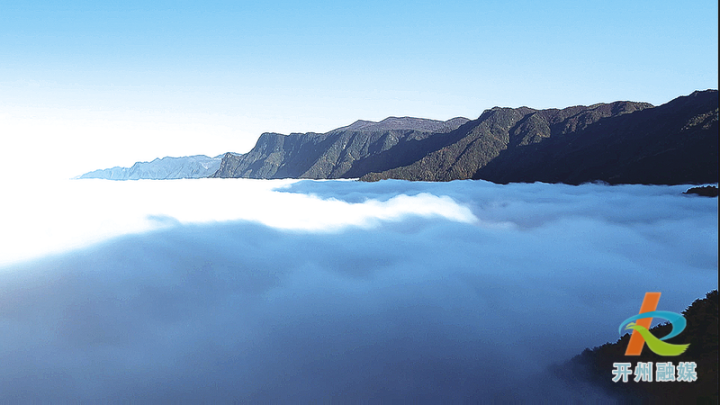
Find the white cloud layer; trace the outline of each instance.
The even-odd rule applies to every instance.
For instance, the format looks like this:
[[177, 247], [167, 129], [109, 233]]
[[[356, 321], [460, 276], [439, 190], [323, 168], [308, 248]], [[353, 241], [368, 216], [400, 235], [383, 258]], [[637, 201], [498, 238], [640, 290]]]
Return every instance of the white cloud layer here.
[[[72, 181], [56, 188], [30, 187], [32, 198], [16, 199], [2, 215], [12, 225], [3, 230], [3, 258], [15, 258], [0, 271], [0, 402], [46, 402], [233, 403], [384, 402], [439, 403], [546, 400], [608, 400], [591, 388], [563, 386], [546, 374], [548, 364], [565, 361], [585, 348], [616, 340], [618, 323], [637, 311], [645, 291], [662, 291], [661, 309], [679, 312], [717, 285], [717, 200], [682, 195], [683, 187], [525, 184], [503, 186], [477, 181], [442, 183], [403, 182], [197, 180], [156, 182]], [[19, 264], [16, 259], [72, 246], [78, 249]], [[39, 245], [16, 254], [36, 239]]]
[[6, 248], [0, 256], [0, 264], [31, 258], [81, 247], [120, 235], [148, 231], [172, 225], [240, 220], [252, 221], [278, 229], [327, 232], [340, 230], [348, 226], [367, 228], [375, 227], [384, 221], [398, 221], [409, 215], [425, 217], [436, 216], [459, 222], [475, 222], [476, 218], [467, 207], [461, 206], [448, 197], [423, 193], [412, 196], [397, 195], [385, 201], [369, 200], [357, 203], [343, 201], [333, 198], [320, 198], [312, 194], [289, 193], [280, 191], [298, 180], [242, 180], [220, 179], [158, 181], [147, 180], [119, 182], [89, 179], [60, 181], [21, 181], [5, 187], [6, 202], [0, 215], [3, 225], [1, 244]]

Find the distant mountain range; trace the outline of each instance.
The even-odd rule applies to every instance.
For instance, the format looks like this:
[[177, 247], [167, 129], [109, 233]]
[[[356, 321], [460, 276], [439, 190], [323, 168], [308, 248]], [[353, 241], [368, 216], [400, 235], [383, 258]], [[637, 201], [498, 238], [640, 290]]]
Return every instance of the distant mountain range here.
[[96, 170], [79, 176], [78, 178], [91, 178], [117, 180], [160, 179], [203, 178], [213, 175], [219, 168], [222, 160], [222, 155], [215, 157], [210, 157], [203, 155], [194, 155], [196, 156], [178, 157], [171, 157], [157, 158], [150, 162], [137, 162], [131, 168], [123, 167], [115, 167], [107, 169]]
[[499, 183], [536, 181], [575, 184], [590, 182], [657, 184], [697, 184], [718, 182], [718, 90], [707, 90], [692, 93], [657, 107], [647, 103], [624, 101], [558, 109], [506, 108], [497, 107], [487, 110], [476, 120], [459, 118], [443, 121], [406, 117], [391, 117], [379, 122], [361, 121], [324, 133], [262, 134], [253, 149], [244, 154], [226, 153], [210, 177], [271, 179], [276, 178], [306, 178], [313, 179], [358, 178], [367, 181], [398, 179], [429, 181], [446, 181], [458, 179], [481, 179]]
[[285, 135], [274, 133], [265, 133], [261, 135], [253, 149], [245, 154], [237, 154], [229, 153], [224, 156], [220, 168], [213, 177], [234, 177], [267, 179], [272, 178], [309, 178], [314, 179], [357, 178], [371, 172], [389, 169], [410, 162], [408, 155], [414, 151], [402, 146], [408, 144], [415, 144], [430, 137], [446, 134], [470, 121], [465, 118], [457, 118], [447, 121], [442, 121], [405, 117], [399, 118], [391, 117], [379, 122], [358, 121], [346, 127], [336, 129], [324, 134], [310, 133]]

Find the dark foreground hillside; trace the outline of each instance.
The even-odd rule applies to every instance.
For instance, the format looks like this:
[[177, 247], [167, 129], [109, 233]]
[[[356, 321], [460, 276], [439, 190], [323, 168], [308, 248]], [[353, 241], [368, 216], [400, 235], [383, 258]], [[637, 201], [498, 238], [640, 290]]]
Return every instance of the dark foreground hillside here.
[[[702, 404], [718, 404], [718, 291], [714, 290], [695, 302], [682, 313], [687, 321], [687, 327], [681, 334], [668, 340], [669, 343], [680, 344], [691, 343], [686, 352], [676, 357], [662, 357], [645, 348], [640, 356], [627, 357], [624, 355], [630, 335], [626, 334], [615, 343], [609, 343], [593, 349], [588, 349], [565, 364], [554, 367], [554, 373], [572, 385], [591, 382], [623, 403]], [[627, 383], [612, 382], [613, 362], [630, 362], [634, 366], [639, 362], [653, 362], [653, 372], [657, 362], [672, 362], [676, 366], [681, 362], [696, 362], [697, 382], [657, 382], [633, 381], [632, 375]], [[651, 332], [658, 338], [667, 335], [672, 328], [668, 323], [652, 328]]]

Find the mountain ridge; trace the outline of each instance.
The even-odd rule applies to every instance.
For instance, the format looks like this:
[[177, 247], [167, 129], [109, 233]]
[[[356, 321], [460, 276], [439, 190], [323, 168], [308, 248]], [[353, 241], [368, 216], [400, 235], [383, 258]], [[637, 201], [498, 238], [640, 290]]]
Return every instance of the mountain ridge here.
[[540, 181], [550, 183], [561, 182], [576, 184], [591, 181], [603, 181], [610, 184], [633, 183], [657, 184], [714, 183], [718, 181], [717, 161], [718, 141], [718, 91], [698, 91], [686, 96], [682, 96], [660, 106], [640, 110], [628, 115], [622, 114], [607, 118], [573, 133], [573, 138], [557, 137], [535, 145], [528, 145], [522, 150], [508, 151], [476, 172], [473, 178], [480, 178], [499, 183]]
[[464, 133], [458, 134], [457, 139], [433, 150], [410, 165], [395, 168], [388, 171], [369, 174], [360, 179], [372, 181], [387, 178], [402, 178], [410, 180], [441, 181], [476, 178], [476, 172], [499, 156], [501, 152], [507, 149], [541, 142], [548, 138], [576, 131], [609, 116], [625, 114], [647, 108], [653, 108], [652, 104], [624, 101], [619, 101], [607, 104], [595, 104], [591, 106], [574, 106], [561, 109], [552, 109], [538, 110], [527, 107], [512, 108], [504, 107], [495, 107], [484, 111], [479, 118], [466, 124]]
[[[466, 118], [456, 118], [446, 121], [441, 121], [408, 117], [389, 117], [378, 123], [367, 121], [357, 121], [349, 126], [336, 129], [323, 134], [311, 132], [302, 134], [294, 133], [287, 135], [272, 133], [262, 133], [252, 150], [244, 154], [226, 153], [219, 169], [212, 177], [275, 178], [310, 178], [314, 179], [335, 178], [356, 178], [366, 173], [373, 165], [368, 166], [365, 160], [383, 151], [391, 149], [400, 143], [415, 139], [421, 139], [446, 133], [467, 122]], [[403, 162], [402, 155], [396, 155], [390, 160]]]
[[283, 178], [331, 179], [338, 178], [357, 178], [364, 181], [399, 179], [422, 181], [447, 181], [459, 179], [480, 179], [502, 184], [513, 182], [536, 182], [578, 184], [586, 182], [601, 181], [611, 184], [629, 183], [650, 184], [709, 184], [718, 182], [718, 91], [710, 89], [677, 98], [659, 106], [642, 102], [622, 101], [546, 109], [499, 107], [488, 108], [475, 120], [459, 117], [444, 121], [410, 117], [388, 117], [380, 121], [358, 120], [349, 125], [323, 133], [314, 132], [283, 134], [268, 132], [262, 134], [248, 153], [229, 152], [217, 157], [213, 167], [185, 162], [200, 157], [165, 158], [151, 162], [138, 162], [130, 168], [115, 168], [98, 170], [79, 176], [116, 179], [154, 178], [158, 179], [207, 177], [268, 179]]
[[204, 155], [191, 155], [193, 156], [155, 158], [154, 160], [147, 162], [136, 162], [130, 167], [122, 167], [118, 166], [110, 168], [95, 170], [81, 175], [76, 178], [80, 179], [86, 179], [93, 178], [97, 179], [118, 180], [161, 179], [204, 178], [214, 174], [220, 166], [222, 159], [222, 155], [211, 157]]
[[389, 130], [412, 130], [438, 132], [442, 132], [451, 130], [471, 120], [463, 117], [457, 117], [444, 121], [404, 116], [405, 117], [398, 117], [390, 116], [378, 122], [363, 120], [358, 120], [348, 126], [337, 128], [327, 132], [327, 134], [341, 131], [354, 130], [376, 131]]

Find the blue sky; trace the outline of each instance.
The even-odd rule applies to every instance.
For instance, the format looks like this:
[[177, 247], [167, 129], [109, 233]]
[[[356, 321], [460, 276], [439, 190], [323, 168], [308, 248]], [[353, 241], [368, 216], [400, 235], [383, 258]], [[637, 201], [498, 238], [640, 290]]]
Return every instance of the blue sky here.
[[0, 131], [17, 139], [34, 139], [23, 146], [30, 148], [47, 139], [67, 138], [76, 149], [50, 148], [80, 157], [94, 151], [105, 155], [105, 163], [87, 160], [72, 170], [91, 169], [169, 155], [249, 150], [261, 132], [324, 132], [360, 119], [379, 120], [389, 116], [415, 116], [445, 120], [460, 115], [473, 119], [492, 106], [547, 108], [621, 100], [647, 101], [657, 105], [699, 89], [718, 88], [718, 35], [717, 2], [703, 0], [682, 4], [668, 1], [600, 2], [465, 1], [261, 2], [128, 1], [0, 2]]

